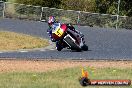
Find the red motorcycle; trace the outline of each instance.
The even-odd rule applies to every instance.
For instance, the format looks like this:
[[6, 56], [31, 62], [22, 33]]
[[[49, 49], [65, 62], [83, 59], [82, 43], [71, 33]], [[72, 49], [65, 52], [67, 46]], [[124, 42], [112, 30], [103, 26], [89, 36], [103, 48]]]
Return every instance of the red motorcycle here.
[[86, 45], [84, 40], [84, 36], [79, 36], [81, 35], [77, 34], [73, 31], [68, 29], [68, 26], [65, 24], [56, 23], [53, 25], [52, 36], [56, 41], [56, 47], [58, 51], [60, 51], [64, 48], [67, 48], [72, 50], [81, 51], [83, 50], [86, 51], [88, 50], [88, 46]]

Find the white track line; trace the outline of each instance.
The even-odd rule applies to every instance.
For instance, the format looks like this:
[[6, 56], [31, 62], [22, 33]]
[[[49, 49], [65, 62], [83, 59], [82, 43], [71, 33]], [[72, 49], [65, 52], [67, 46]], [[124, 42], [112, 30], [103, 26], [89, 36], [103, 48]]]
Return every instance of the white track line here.
[[47, 51], [44, 49], [40, 49], [40, 51]]
[[27, 51], [20, 51], [18, 52], [24, 53], [25, 52], [29, 52]]
[[0, 52], [0, 53], [4, 53], [2, 52]]
[[56, 50], [54, 49], [49, 49], [52, 50]]

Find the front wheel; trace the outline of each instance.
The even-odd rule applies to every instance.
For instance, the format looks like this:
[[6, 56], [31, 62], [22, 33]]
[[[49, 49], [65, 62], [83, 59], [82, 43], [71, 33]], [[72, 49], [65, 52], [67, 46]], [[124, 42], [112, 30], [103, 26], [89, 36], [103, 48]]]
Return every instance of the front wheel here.
[[61, 51], [63, 49], [60, 47], [56, 47], [58, 51]]
[[81, 48], [82, 50], [87, 51], [88, 51], [88, 47], [85, 43]]
[[60, 51], [64, 48], [63, 47], [61, 43], [61, 41], [57, 41], [56, 44], [56, 48], [59, 52]]

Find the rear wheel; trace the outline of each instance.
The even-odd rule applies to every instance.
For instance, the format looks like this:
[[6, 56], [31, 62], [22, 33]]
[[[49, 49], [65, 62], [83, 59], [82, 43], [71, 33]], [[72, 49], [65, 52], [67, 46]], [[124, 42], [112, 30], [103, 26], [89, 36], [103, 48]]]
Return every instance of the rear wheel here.
[[83, 49], [81, 50], [88, 51], [88, 47], [85, 43], [81, 48]]

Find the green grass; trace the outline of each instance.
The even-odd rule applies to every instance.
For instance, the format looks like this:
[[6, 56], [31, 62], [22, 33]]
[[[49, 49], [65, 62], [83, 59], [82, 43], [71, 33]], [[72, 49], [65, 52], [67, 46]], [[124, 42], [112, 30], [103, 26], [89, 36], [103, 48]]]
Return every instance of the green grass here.
[[12, 50], [27, 49], [39, 48], [44, 47], [49, 45], [49, 44], [48, 40], [39, 38], [37, 37], [35, 37], [23, 34], [13, 33], [15, 32], [0, 31], [0, 50]]
[[[38, 73], [40, 72], [14, 72], [0, 73], [0, 88], [82, 88], [82, 87], [79, 83], [78, 79], [81, 75], [81, 71], [79, 67], [75, 68], [70, 68], [62, 70], [59, 70], [47, 72]], [[132, 81], [132, 70], [131, 68], [123, 69], [106, 68], [102, 69], [96, 69], [88, 68], [89, 67], [85, 68], [89, 73], [90, 80], [91, 79], [131, 79]], [[122, 86], [124, 87], [115, 86], [117, 87], [109, 86], [104, 86], [106, 87], [100, 86], [90, 86], [85, 88], [132, 88], [132, 86], [126, 86], [128, 87]]]

